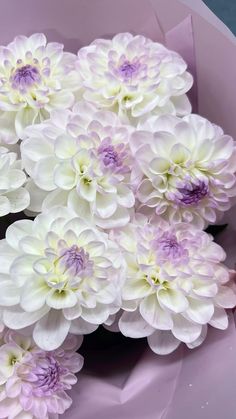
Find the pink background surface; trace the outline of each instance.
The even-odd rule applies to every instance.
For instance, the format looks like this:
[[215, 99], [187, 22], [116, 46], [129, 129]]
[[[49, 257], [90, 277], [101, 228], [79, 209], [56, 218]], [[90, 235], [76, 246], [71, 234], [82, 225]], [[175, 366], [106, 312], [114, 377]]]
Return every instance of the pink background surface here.
[[[71, 393], [74, 400], [72, 408], [64, 415], [62, 419], [190, 419], [236, 419], [236, 345], [235, 322], [230, 315], [230, 328], [225, 332], [211, 330], [205, 345], [191, 352], [182, 347], [173, 355], [166, 357], [155, 356], [142, 341], [128, 349], [120, 346], [107, 350], [91, 350], [85, 363], [85, 368]], [[171, 30], [191, 14], [192, 15], [195, 46], [199, 113], [224, 127], [225, 131], [236, 138], [236, 41], [232, 34], [199, 0], [41, 0], [1, 0], [0, 29], [0, 44], [7, 44], [18, 34], [29, 34], [40, 31], [45, 33], [49, 40], [62, 42], [68, 50], [75, 52], [82, 46], [99, 37], [107, 37], [122, 31], [130, 31], [147, 35], [154, 40], [165, 41], [163, 34], [169, 32], [166, 38], [174, 46], [175, 38], [170, 39]], [[236, 248], [236, 234], [230, 226], [219, 238], [229, 251], [229, 262], [233, 267]], [[234, 224], [234, 209], [228, 217], [230, 224]]]

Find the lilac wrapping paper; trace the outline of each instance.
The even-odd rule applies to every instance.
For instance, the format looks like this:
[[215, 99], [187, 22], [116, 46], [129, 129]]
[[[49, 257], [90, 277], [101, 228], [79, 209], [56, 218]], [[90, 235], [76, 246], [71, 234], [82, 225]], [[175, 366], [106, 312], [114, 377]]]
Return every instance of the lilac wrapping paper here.
[[[182, 54], [195, 78], [196, 82], [191, 92], [191, 98], [195, 111], [223, 126], [226, 132], [236, 138], [236, 82], [236, 40], [230, 32], [206, 7], [200, 0], [39, 0], [1, 0], [0, 31], [1, 45], [10, 42], [15, 35], [22, 34], [28, 35], [34, 32], [44, 32], [50, 41], [64, 42], [66, 49], [75, 52], [82, 46], [87, 44], [97, 37], [109, 37], [117, 32], [128, 31], [143, 34], [161, 42]], [[145, 343], [138, 341], [129, 348], [121, 347], [99, 350], [95, 348], [89, 352], [78, 383], [71, 392], [74, 401], [72, 407], [63, 415], [63, 419], [225, 419], [236, 419], [236, 338], [234, 317], [230, 313], [230, 325], [226, 333], [211, 329], [205, 344], [200, 348], [190, 351], [182, 346], [176, 353], [166, 357], [158, 357], [150, 351]], [[233, 268], [236, 260], [236, 224], [233, 210], [225, 217], [230, 226], [218, 237], [219, 242], [227, 249], [228, 255], [227, 263]]]

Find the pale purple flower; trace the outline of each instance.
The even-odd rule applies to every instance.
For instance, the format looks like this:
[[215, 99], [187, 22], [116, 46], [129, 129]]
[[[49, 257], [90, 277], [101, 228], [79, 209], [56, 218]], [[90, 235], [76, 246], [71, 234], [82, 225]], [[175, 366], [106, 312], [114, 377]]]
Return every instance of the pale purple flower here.
[[129, 33], [119, 33], [110, 40], [106, 39], [98, 39], [78, 51], [78, 57], [77, 68], [82, 80], [83, 90], [83, 97], [90, 102], [96, 104], [99, 108], [112, 110], [118, 114], [123, 120], [135, 125], [141, 117], [151, 114], [175, 114], [183, 116], [191, 112], [191, 106], [186, 94], [191, 87], [193, 80], [191, 75], [186, 71], [187, 66], [184, 60], [175, 52], [169, 50], [163, 45], [140, 35], [133, 36]]
[[31, 338], [9, 330], [5, 332], [3, 341], [0, 347], [0, 358], [1, 362], [0, 369], [1, 396], [0, 401], [0, 418], [18, 418], [47, 419], [54, 418], [63, 413], [70, 407], [72, 400], [67, 393], [77, 381], [75, 373], [81, 370], [83, 363], [83, 357], [76, 352], [82, 342], [82, 338], [77, 338], [74, 336], [69, 336], [62, 346], [58, 349], [50, 352], [46, 352], [39, 349]]
[[[114, 112], [101, 111], [91, 104], [80, 100], [71, 111], [53, 112], [50, 121], [45, 121], [37, 126], [29, 127], [26, 131], [27, 138], [21, 143], [21, 150], [24, 168], [32, 180], [28, 183], [31, 194], [31, 202], [28, 210], [39, 212], [57, 205], [69, 205], [80, 215], [90, 217], [98, 226], [103, 228], [118, 227], [129, 222], [131, 210], [135, 203], [134, 189], [131, 177], [135, 177], [135, 167], [129, 146], [130, 133], [134, 130], [131, 126], [122, 125], [120, 120]], [[40, 136], [40, 147], [37, 146]]]
[[15, 143], [20, 139], [24, 139], [24, 131], [27, 126], [39, 123], [44, 120], [50, 118], [51, 112], [55, 109], [67, 109], [74, 103], [75, 99], [74, 92], [78, 92], [81, 86], [79, 73], [76, 69], [76, 55], [63, 51], [63, 45], [55, 42], [47, 42], [45, 35], [41, 33], [37, 33], [28, 37], [24, 36], [17, 36], [11, 43], [6, 46], [0, 46], [0, 112], [1, 138], [7, 143]]
[[165, 219], [175, 222], [184, 222], [191, 223], [202, 229], [219, 221], [225, 212], [232, 206], [236, 193], [236, 145], [234, 139], [224, 133], [222, 129], [201, 116], [192, 114], [181, 119], [170, 115], [149, 118], [139, 124], [138, 129], [131, 134], [130, 146], [137, 164], [143, 176], [137, 187], [136, 197], [140, 202], [140, 211], [150, 208]]
[[128, 226], [110, 233], [123, 250], [127, 265], [126, 280], [122, 289], [123, 304], [122, 302], [123, 313], [118, 321], [121, 332], [126, 336], [136, 338], [147, 337], [149, 345], [153, 351], [159, 354], [166, 354], [175, 350], [182, 341], [190, 348], [200, 345], [206, 337], [208, 324], [219, 329], [227, 329], [228, 319], [225, 309], [234, 307], [236, 303], [236, 291], [230, 280], [230, 274], [227, 268], [222, 263], [226, 257], [222, 248], [214, 242], [212, 237], [191, 224], [183, 223], [172, 223], [155, 216], [149, 219], [140, 214], [136, 214], [136, 218]]

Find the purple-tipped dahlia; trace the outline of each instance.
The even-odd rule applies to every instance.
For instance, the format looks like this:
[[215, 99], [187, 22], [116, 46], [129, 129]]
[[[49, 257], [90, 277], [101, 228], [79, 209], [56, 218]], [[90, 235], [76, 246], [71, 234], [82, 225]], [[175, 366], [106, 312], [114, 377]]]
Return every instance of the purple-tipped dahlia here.
[[84, 98], [94, 103], [102, 109], [114, 110], [124, 120], [136, 124], [137, 120], [144, 115], [152, 113], [157, 114], [172, 114], [183, 115], [191, 112], [191, 106], [186, 95], [192, 85], [192, 76], [186, 71], [187, 66], [183, 59], [175, 52], [169, 50], [162, 45], [140, 35], [134, 36], [129, 33], [122, 33], [115, 36], [112, 40], [100, 39], [95, 40], [90, 45], [79, 50], [78, 55], [77, 68], [83, 83]]
[[112, 315], [119, 310], [121, 301], [120, 293], [124, 277], [125, 263], [118, 246], [108, 238], [108, 235], [83, 219], [76, 216], [73, 211], [65, 207], [56, 207], [37, 216], [34, 221], [28, 220], [21, 220], [14, 223], [7, 229], [6, 239], [0, 241], [0, 312], [3, 312], [2, 320], [6, 327], [16, 330], [32, 326], [34, 339], [38, 346], [45, 350], [53, 350], [59, 347], [70, 333], [82, 335], [90, 333], [95, 330]]
[[138, 125], [138, 129], [132, 134], [130, 144], [136, 163], [143, 174], [143, 178], [137, 190], [137, 197], [140, 203], [140, 210], [148, 207], [166, 219], [175, 222], [188, 222], [203, 228], [209, 224], [217, 222], [233, 203], [233, 199], [236, 195], [236, 145], [232, 138], [224, 134], [221, 128], [212, 124], [207, 120], [197, 115], [190, 115], [182, 119], [172, 116], [153, 117]]
[[0, 348], [0, 387], [1, 391], [0, 400], [0, 418], [9, 419], [53, 419], [57, 418], [59, 414], [63, 414], [70, 406], [73, 401], [67, 393], [77, 381], [75, 373], [81, 370], [83, 363], [83, 357], [76, 352], [82, 342], [82, 338], [69, 337], [61, 347], [55, 351], [47, 352], [40, 350], [35, 344], [31, 338], [9, 330], [5, 332]]
[[65, 109], [71, 106], [74, 101], [74, 92], [79, 90], [81, 85], [79, 75], [75, 68], [75, 64], [76, 56], [70, 53], [63, 52], [63, 45], [55, 42], [47, 43], [46, 37], [42, 34], [34, 34], [29, 37], [23, 36], [16, 37], [13, 42], [4, 47], [0, 47], [0, 113], [1, 135], [5, 142], [15, 143], [19, 139], [24, 138], [24, 129], [29, 125], [41, 122], [43, 120], [49, 118], [51, 111], [55, 109]]
[[111, 112], [100, 111], [91, 104], [81, 101], [76, 104], [72, 111], [54, 112], [51, 116], [51, 120], [30, 128], [26, 130], [27, 138], [21, 145], [23, 164], [31, 179], [29, 190], [31, 194], [31, 203], [29, 209], [38, 212], [58, 204], [71, 206], [79, 215], [90, 217], [100, 226], [105, 228], [116, 227], [128, 223], [130, 216], [129, 211], [134, 205], [135, 199], [133, 191], [131, 177], [135, 177], [135, 168], [129, 147], [129, 139], [132, 128], [122, 125], [117, 115]]
[[137, 215], [137, 219], [121, 230], [110, 233], [123, 250], [127, 265], [126, 280], [122, 289], [123, 305], [122, 303], [123, 312], [119, 321], [119, 328], [124, 335], [135, 338], [148, 337], [148, 342], [152, 350], [159, 354], [166, 354], [174, 351], [182, 341], [190, 348], [200, 345], [206, 337], [208, 324], [219, 329], [227, 329], [228, 319], [225, 309], [234, 307], [236, 303], [236, 297], [235, 288], [231, 283], [228, 269], [221, 264], [225, 258], [225, 254], [222, 248], [213, 241], [211, 236], [190, 224], [184, 223], [171, 224], [159, 218], [153, 218], [150, 222], [145, 216]]

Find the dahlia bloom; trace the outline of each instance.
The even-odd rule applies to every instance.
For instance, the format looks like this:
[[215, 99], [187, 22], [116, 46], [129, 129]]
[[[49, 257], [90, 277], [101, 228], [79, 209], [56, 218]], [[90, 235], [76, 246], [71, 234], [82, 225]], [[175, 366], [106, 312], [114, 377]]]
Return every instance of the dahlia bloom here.
[[0, 145], [0, 216], [3, 216], [9, 213], [16, 213], [21, 211], [26, 208], [29, 204], [30, 199], [29, 196], [29, 192], [23, 187], [26, 182], [26, 176], [23, 171], [21, 167], [21, 162], [18, 158], [17, 152], [7, 148]]
[[111, 40], [97, 39], [87, 46], [79, 50], [77, 68], [82, 80], [84, 91], [83, 95], [86, 100], [97, 104], [100, 108], [113, 110], [125, 121], [129, 120], [135, 123], [143, 115], [151, 113], [158, 114], [171, 114], [184, 115], [191, 112], [191, 105], [185, 93], [191, 89], [193, 81], [192, 76], [186, 71], [187, 65], [177, 53], [169, 50], [162, 45], [140, 35], [134, 36], [129, 33], [120, 33]]
[[149, 345], [153, 351], [159, 354], [166, 354], [175, 350], [182, 341], [190, 348], [200, 345], [206, 337], [208, 324], [219, 329], [227, 329], [228, 319], [225, 308], [233, 308], [236, 303], [236, 291], [229, 281], [229, 272], [222, 262], [225, 258], [225, 254], [222, 248], [213, 241], [211, 236], [190, 224], [184, 223], [171, 224], [159, 218], [153, 219], [151, 223], [143, 216], [138, 216], [136, 221], [121, 230], [111, 233], [122, 248], [127, 265], [126, 280], [122, 290], [123, 306], [124, 311], [119, 320], [119, 327], [123, 335], [134, 338], [138, 338], [147, 336]]
[[78, 217], [69, 208], [56, 207], [38, 216], [33, 220], [21, 220], [14, 223], [7, 229], [6, 238], [0, 242], [0, 306], [3, 310], [3, 324], [12, 329], [21, 329], [34, 324], [33, 337], [37, 345], [44, 350], [54, 350], [62, 344], [69, 332], [82, 335], [93, 331], [120, 308], [120, 290], [123, 277], [123, 261], [118, 246], [110, 241], [106, 233], [100, 231], [95, 227]]
[[81, 370], [83, 363], [83, 357], [76, 352], [82, 342], [82, 338], [69, 337], [61, 347], [55, 351], [47, 352], [40, 350], [35, 344], [31, 338], [12, 331], [6, 331], [0, 347], [0, 387], [1, 391], [0, 402], [0, 418], [9, 419], [53, 419], [58, 418], [58, 414], [62, 414], [70, 407], [72, 400], [67, 393], [77, 381], [75, 373]]
[[[105, 228], [122, 226], [129, 221], [129, 208], [133, 207], [135, 199], [130, 184], [131, 179], [132, 159], [128, 144], [131, 128], [122, 126], [117, 116], [112, 112], [99, 111], [91, 104], [81, 101], [76, 104], [72, 111], [53, 112], [50, 121], [46, 121], [38, 126], [29, 127], [26, 131], [28, 138], [22, 142], [21, 147], [23, 164], [27, 172], [34, 183], [30, 182], [29, 187], [32, 199], [32, 204], [29, 209], [38, 211], [48, 209], [55, 205], [67, 205], [80, 215], [93, 218], [97, 225]], [[44, 192], [44, 196], [39, 194]]]
[[54, 109], [65, 109], [71, 106], [74, 101], [74, 96], [73, 92], [79, 89], [80, 85], [80, 81], [78, 73], [75, 69], [75, 64], [76, 56], [70, 53], [63, 52], [63, 45], [58, 43], [53, 42], [48, 44], [45, 35], [40, 34], [34, 34], [29, 37], [23, 36], [17, 36], [10, 44], [5, 47], [0, 47], [0, 113], [1, 137], [7, 142], [16, 142], [24, 137], [24, 131], [25, 127], [31, 124], [38, 123], [43, 120], [49, 118], [50, 112]]
[[236, 196], [236, 148], [235, 143], [231, 137], [224, 134], [221, 128], [212, 124], [207, 120], [197, 115], [189, 115], [182, 119], [172, 116], [153, 117], [140, 124], [137, 131], [132, 134], [130, 147], [138, 165], [143, 174], [143, 179], [138, 188], [137, 195], [142, 207], [154, 209], [158, 214], [173, 222], [188, 222], [203, 228], [210, 223], [214, 223], [232, 206], [232, 198]]

